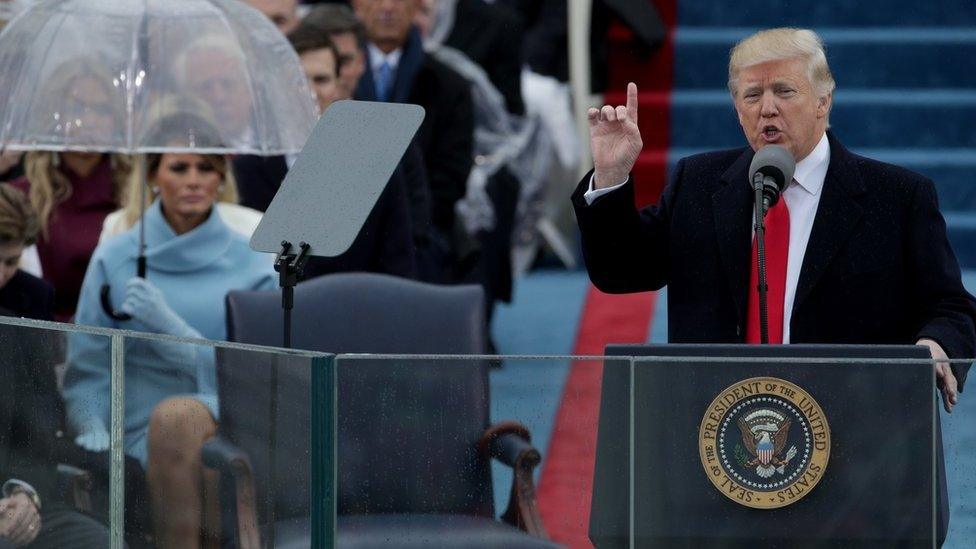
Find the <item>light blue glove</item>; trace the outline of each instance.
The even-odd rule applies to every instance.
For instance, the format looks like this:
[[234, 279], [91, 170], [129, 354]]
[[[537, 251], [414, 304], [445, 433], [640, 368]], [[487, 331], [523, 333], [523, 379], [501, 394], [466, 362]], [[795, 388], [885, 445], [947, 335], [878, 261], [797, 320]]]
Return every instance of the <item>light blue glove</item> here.
[[122, 312], [129, 314], [153, 332], [180, 337], [195, 338], [201, 337], [199, 333], [185, 322], [182, 318], [169, 307], [161, 291], [146, 279], [136, 277], [129, 280], [126, 285], [126, 296], [120, 308]]
[[106, 451], [109, 447], [110, 443], [110, 436], [103, 422], [99, 419], [94, 417], [86, 420], [76, 429], [79, 433], [75, 440], [75, 443], [85, 449], [94, 452]]

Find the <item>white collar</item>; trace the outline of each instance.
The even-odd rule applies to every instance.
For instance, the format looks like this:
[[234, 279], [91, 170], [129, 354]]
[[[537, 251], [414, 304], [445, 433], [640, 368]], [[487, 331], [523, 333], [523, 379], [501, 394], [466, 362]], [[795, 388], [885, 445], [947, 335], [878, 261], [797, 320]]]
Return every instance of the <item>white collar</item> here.
[[794, 174], [794, 178], [800, 186], [809, 193], [813, 195], [818, 195], [823, 186], [830, 158], [830, 148], [828, 139], [825, 132], [817, 145], [806, 157], [797, 163]]
[[389, 64], [392, 69], [396, 69], [402, 54], [402, 48], [399, 48], [387, 54], [385, 53], [372, 43], [369, 43], [367, 48], [372, 69], [375, 71], [379, 70], [379, 67], [385, 62]]

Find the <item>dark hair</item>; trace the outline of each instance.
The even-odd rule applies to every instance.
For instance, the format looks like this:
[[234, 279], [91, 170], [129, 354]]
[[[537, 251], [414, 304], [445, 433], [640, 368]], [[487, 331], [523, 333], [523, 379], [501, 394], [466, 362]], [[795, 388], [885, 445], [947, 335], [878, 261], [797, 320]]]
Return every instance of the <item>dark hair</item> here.
[[367, 44], [365, 27], [348, 6], [339, 4], [325, 4], [314, 7], [302, 20], [302, 24], [306, 24], [319, 29], [329, 36], [351, 32], [355, 34], [358, 43], [362, 48]]
[[299, 55], [309, 52], [324, 49], [330, 50], [336, 62], [336, 73], [338, 73], [338, 66], [339, 54], [334, 44], [329, 35], [316, 26], [307, 24], [303, 22], [288, 34], [287, 37], [292, 46]]
[[8, 183], [0, 183], [0, 244], [16, 243], [29, 246], [35, 243], [40, 229], [39, 220], [25, 193]]
[[146, 143], [158, 146], [176, 145], [181, 147], [204, 148], [223, 148], [224, 146], [218, 130], [203, 116], [196, 113], [193, 105], [188, 103], [184, 104], [177, 101], [175, 105], [177, 111], [158, 120], [149, 127], [146, 137]]

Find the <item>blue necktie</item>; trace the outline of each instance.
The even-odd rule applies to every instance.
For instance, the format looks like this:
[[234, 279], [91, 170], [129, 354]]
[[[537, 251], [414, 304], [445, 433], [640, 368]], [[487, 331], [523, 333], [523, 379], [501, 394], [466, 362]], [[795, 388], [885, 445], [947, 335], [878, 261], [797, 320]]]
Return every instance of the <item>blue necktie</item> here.
[[389, 98], [390, 89], [392, 84], [393, 70], [389, 63], [385, 60], [379, 68], [379, 72], [376, 84], [377, 99], [381, 101], [387, 101]]

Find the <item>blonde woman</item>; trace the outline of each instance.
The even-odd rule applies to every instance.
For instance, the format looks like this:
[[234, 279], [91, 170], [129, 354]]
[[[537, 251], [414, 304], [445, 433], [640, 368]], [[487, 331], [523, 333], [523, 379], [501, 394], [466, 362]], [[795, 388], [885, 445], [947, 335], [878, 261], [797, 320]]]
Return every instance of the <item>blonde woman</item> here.
[[[239, 199], [236, 182], [232, 172], [223, 167], [225, 183], [223, 188], [216, 198], [215, 210], [230, 229], [249, 239], [262, 218], [261, 212], [238, 204]], [[133, 169], [129, 179], [127, 197], [124, 207], [106, 216], [98, 243], [124, 232], [136, 225], [143, 211], [150, 207], [155, 197], [153, 189], [147, 189], [144, 202], [140, 207], [140, 198], [143, 194], [140, 188], [142, 184], [139, 170]], [[147, 170], [157, 169], [162, 155], [151, 155], [134, 158], [134, 164], [143, 161], [148, 162]], [[208, 157], [216, 164], [223, 165], [225, 157], [214, 155]]]
[[40, 220], [41, 232], [36, 244], [36, 252], [40, 264], [30, 269], [50, 283], [55, 289], [54, 318], [59, 321], [68, 321], [74, 314], [83, 278], [90, 258], [99, 240], [99, 235], [105, 218], [121, 205], [130, 167], [127, 157], [97, 153], [74, 153], [32, 152], [25, 156], [25, 176], [13, 181], [13, 186], [26, 193]]
[[130, 168], [129, 158], [121, 155], [74, 151], [94, 150], [120, 141], [123, 135], [124, 95], [112, 83], [112, 76], [91, 58], [74, 58], [55, 68], [51, 85], [42, 90], [30, 114], [30, 134], [54, 136], [73, 152], [30, 152], [25, 157], [25, 176], [14, 181], [13, 185], [26, 193], [40, 221], [41, 230], [36, 247], [40, 265], [31, 269], [55, 287], [54, 319], [65, 322], [73, 316], [82, 282], [90, 257], [96, 246], [104, 218], [121, 206]]
[[[269, 256], [250, 251], [247, 238], [227, 225], [216, 204], [236, 197], [233, 179], [229, 177], [227, 158], [221, 155], [168, 153], [147, 155], [147, 190], [153, 199], [141, 218], [129, 229], [100, 243], [95, 252], [84, 281], [76, 322], [94, 326], [120, 328], [191, 338], [226, 340], [224, 296], [231, 290], [271, 289], [277, 284]], [[126, 345], [126, 397], [124, 451], [141, 462], [147, 471], [158, 547], [194, 547], [198, 542], [203, 505], [203, 469], [199, 459], [201, 445], [215, 433], [218, 414], [214, 353], [209, 347], [133, 339]], [[69, 340], [64, 392], [69, 421], [79, 445], [94, 452], [108, 449], [110, 362], [107, 340], [85, 334], [72, 334]], [[220, 143], [216, 137], [203, 137], [207, 122], [185, 113], [160, 122], [163, 138], [180, 135], [182, 126], [196, 128], [198, 142]], [[107, 283], [112, 291], [111, 299], [131, 320], [116, 320], [101, 309], [100, 290]], [[147, 278], [136, 277], [141, 223], [145, 226]], [[120, 223], [126, 223], [127, 215], [139, 212], [137, 191], [120, 215]]]

